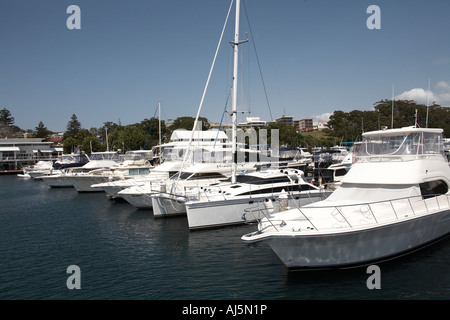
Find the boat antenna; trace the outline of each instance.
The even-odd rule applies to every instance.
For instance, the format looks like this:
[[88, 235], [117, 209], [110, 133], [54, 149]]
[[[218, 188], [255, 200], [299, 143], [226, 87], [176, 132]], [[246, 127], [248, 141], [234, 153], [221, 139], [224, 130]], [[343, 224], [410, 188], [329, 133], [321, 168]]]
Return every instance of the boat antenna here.
[[394, 85], [393, 83], [392, 90], [392, 109], [391, 124], [391, 129], [393, 129], [394, 115]]
[[427, 105], [426, 120], [426, 128], [428, 128], [428, 121], [429, 105], [429, 101], [430, 85], [430, 77], [428, 83], [427, 99]]
[[159, 163], [160, 165], [162, 161], [161, 138], [161, 117], [160, 113], [161, 109], [160, 107], [161, 105], [160, 101], [158, 101], [158, 105], [159, 119]]
[[106, 136], [107, 152], [111, 151], [109, 149], [108, 134], [108, 130], [106, 126], [105, 128]]
[[418, 109], [415, 109], [415, 128], [418, 128]]
[[144, 150], [145, 150], [148, 139], [150, 135], [151, 130], [153, 123], [154, 120], [156, 116], [156, 112], [158, 111], [159, 105], [158, 103], [158, 107], [155, 110], [155, 112], [151, 122], [150, 125], [147, 137], [144, 144]]

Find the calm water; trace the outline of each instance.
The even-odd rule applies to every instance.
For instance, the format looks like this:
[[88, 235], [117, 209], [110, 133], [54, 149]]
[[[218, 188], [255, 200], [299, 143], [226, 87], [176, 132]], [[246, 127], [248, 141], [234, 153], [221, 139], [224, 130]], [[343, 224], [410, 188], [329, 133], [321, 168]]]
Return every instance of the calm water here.
[[[381, 290], [369, 290], [366, 285], [368, 275], [365, 268], [343, 271], [299, 272], [289, 272], [267, 245], [248, 246], [242, 243], [239, 236], [254, 230], [256, 226], [245, 226], [203, 231], [188, 231], [186, 218], [154, 219], [152, 211], [138, 210], [126, 203], [118, 203], [108, 200], [104, 193], [79, 194], [73, 189], [51, 189], [41, 182], [32, 180], [22, 180], [14, 176], [0, 176], [0, 299], [235, 299], [450, 299], [450, 241], [445, 242], [396, 261], [381, 265]], [[69, 265], [78, 265], [81, 271], [81, 290], [69, 290], [65, 284], [70, 274], [65, 272]]]

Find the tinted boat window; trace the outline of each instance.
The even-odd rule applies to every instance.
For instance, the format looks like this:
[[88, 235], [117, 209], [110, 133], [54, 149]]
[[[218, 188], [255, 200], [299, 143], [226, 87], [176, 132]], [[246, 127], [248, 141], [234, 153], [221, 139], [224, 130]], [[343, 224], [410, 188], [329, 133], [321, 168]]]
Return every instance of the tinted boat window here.
[[[243, 175], [239, 175], [235, 177], [238, 183], [245, 183], [259, 185], [266, 184], [281, 183], [290, 182], [290, 180], [287, 176], [271, 177], [264, 178], [252, 176], [250, 174], [249, 176]], [[228, 178], [226, 181], [230, 182], [232, 178]]]
[[421, 193], [424, 198], [429, 198], [438, 195], [446, 194], [448, 191], [448, 186], [444, 181], [440, 180], [435, 180], [437, 181], [431, 181], [422, 183], [418, 186], [420, 186]]

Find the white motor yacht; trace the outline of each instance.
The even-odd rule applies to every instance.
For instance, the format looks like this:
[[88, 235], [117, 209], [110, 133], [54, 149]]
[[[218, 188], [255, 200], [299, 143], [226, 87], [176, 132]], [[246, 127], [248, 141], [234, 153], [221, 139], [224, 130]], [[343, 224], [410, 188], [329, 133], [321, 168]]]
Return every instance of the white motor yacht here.
[[53, 162], [51, 161], [39, 161], [35, 164], [30, 166], [23, 167], [23, 176], [20, 177], [24, 177], [28, 175], [29, 178], [34, 178], [32, 179], [38, 180], [41, 176], [48, 175], [52, 172], [53, 166]]
[[[257, 212], [266, 206], [265, 201], [268, 199], [276, 204], [276, 199], [281, 196], [287, 195], [288, 203], [290, 207], [297, 207], [321, 200], [330, 193], [307, 182], [303, 179], [303, 172], [299, 170], [285, 169], [268, 169], [256, 172], [252, 172], [241, 175], [237, 175], [235, 184], [229, 181], [202, 190], [196, 196], [192, 195], [185, 204], [189, 227], [191, 229], [196, 229], [218, 227], [256, 221], [261, 216]], [[252, 213], [244, 215], [248, 208], [253, 208]]]
[[71, 180], [74, 187], [78, 192], [94, 192], [103, 191], [103, 189], [95, 187], [96, 184], [115, 181], [142, 177], [148, 174], [153, 166], [151, 163], [153, 160], [153, 152], [150, 150], [131, 150], [133, 151], [128, 151], [124, 154], [121, 162], [119, 163], [114, 160], [113, 164], [110, 166], [101, 167], [101, 168], [78, 174], [72, 176]]
[[80, 167], [73, 167], [66, 169], [61, 172], [47, 176], [42, 176], [42, 181], [48, 185], [53, 188], [64, 187], [74, 187], [75, 182], [79, 180], [74, 180], [78, 177], [87, 175], [90, 171], [108, 168], [118, 164], [120, 160], [119, 154], [115, 151], [107, 151], [105, 152], [95, 152], [91, 153], [88, 157], [89, 161]]
[[[185, 202], [191, 200], [198, 199], [198, 195], [209, 187], [220, 183], [230, 178], [232, 172], [231, 163], [197, 163], [183, 170], [179, 178], [178, 175], [174, 175], [173, 179], [167, 180], [163, 186], [163, 190], [154, 189], [149, 193], [151, 200], [153, 211], [155, 217], [165, 217], [177, 215], [182, 215], [186, 214]], [[246, 162], [237, 165], [239, 172], [252, 172], [256, 170], [255, 163]]]
[[63, 154], [58, 160], [54, 162], [53, 167], [53, 169], [60, 170], [76, 167], [80, 167], [86, 164], [89, 160], [86, 154], [82, 153], [72, 153], [70, 154]]
[[[182, 169], [184, 155], [188, 147], [189, 141], [189, 137], [191, 132], [184, 129], [178, 129], [173, 131], [169, 142], [156, 147], [162, 150], [161, 157], [161, 163], [152, 168], [149, 174], [124, 180], [106, 181], [101, 183], [93, 184], [92, 187], [102, 190], [111, 198], [121, 198], [119, 192], [128, 188], [135, 187], [139, 189], [144, 185], [148, 183], [161, 181], [167, 179], [178, 171]], [[196, 145], [204, 145], [208, 146], [216, 142], [219, 146], [227, 142], [227, 137], [224, 132], [220, 132], [212, 131], [196, 131], [193, 136], [193, 143]]]
[[[175, 177], [175, 174], [181, 170], [185, 173], [183, 176], [194, 173], [197, 175], [191, 177], [190, 182], [200, 180], [208, 175], [215, 174], [219, 174], [219, 178], [226, 178], [226, 174], [224, 168], [224, 163], [228, 163], [232, 160], [229, 151], [229, 140], [224, 131], [212, 130], [204, 131], [194, 130], [194, 132], [182, 129], [178, 129], [173, 132], [169, 143], [161, 146], [163, 148], [162, 157], [162, 163], [151, 170], [149, 175], [138, 180], [130, 180], [128, 185], [125, 183], [108, 183], [109, 193], [114, 197], [118, 197], [122, 198], [137, 208], [142, 209], [148, 209], [152, 208], [152, 204], [151, 193], [160, 192], [161, 184], [171, 177]], [[171, 185], [171, 180], [167, 182]], [[95, 187], [104, 187], [104, 185]]]
[[144, 190], [146, 186], [152, 183], [158, 183], [167, 179], [172, 175], [179, 171], [182, 165], [182, 161], [178, 160], [170, 160], [166, 159], [164, 162], [152, 168], [148, 174], [131, 177], [130, 175], [129, 179], [110, 181], [100, 183], [91, 185], [92, 188], [97, 188], [103, 190], [109, 197], [113, 199], [122, 198], [122, 194], [120, 194], [120, 191], [125, 190], [129, 188], [135, 188], [135, 190]]
[[242, 236], [242, 240], [247, 243], [266, 241], [284, 264], [290, 268], [312, 269], [317, 268], [344, 268], [370, 264], [400, 256], [449, 236], [450, 226], [450, 170], [443, 146], [442, 129], [407, 127], [406, 128], [382, 130], [364, 133], [362, 143], [356, 155], [356, 161], [342, 180], [342, 184], [325, 200], [299, 208], [273, 213], [266, 213], [264, 218], [259, 222], [257, 231]]
[[[186, 192], [189, 194], [193, 189], [206, 187], [229, 178], [231, 172], [231, 168], [230, 164], [214, 163], [196, 163], [182, 170], [181, 173], [176, 173], [168, 179], [155, 179], [147, 181], [143, 184], [134, 186], [121, 191], [117, 194], [138, 209], [153, 209], [155, 217], [173, 215], [177, 215], [185, 213], [184, 205]], [[153, 197], [162, 198], [156, 203]], [[154, 208], [154, 203], [158, 204]]]

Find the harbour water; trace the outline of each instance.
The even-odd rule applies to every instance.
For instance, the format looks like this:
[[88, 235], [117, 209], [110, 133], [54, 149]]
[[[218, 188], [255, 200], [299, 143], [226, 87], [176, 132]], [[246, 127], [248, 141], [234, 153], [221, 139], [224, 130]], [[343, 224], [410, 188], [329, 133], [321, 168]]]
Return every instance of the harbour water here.
[[[73, 188], [53, 189], [38, 181], [20, 179], [15, 176], [0, 176], [0, 300], [78, 300], [82, 299], [171, 300], [296, 300], [323, 299], [427, 299], [446, 300], [450, 299], [450, 244], [448, 240], [392, 262], [380, 265], [381, 289], [368, 289], [366, 282], [370, 276], [365, 268], [338, 271], [292, 272], [286, 269], [267, 245], [248, 246], [241, 242], [240, 236], [256, 229], [255, 224], [213, 230], [189, 231], [186, 218], [154, 219], [152, 210], [138, 210], [127, 203], [117, 203], [108, 199], [104, 193], [79, 194]], [[80, 289], [68, 289], [67, 281], [71, 274], [66, 271], [71, 264], [80, 268]]]

